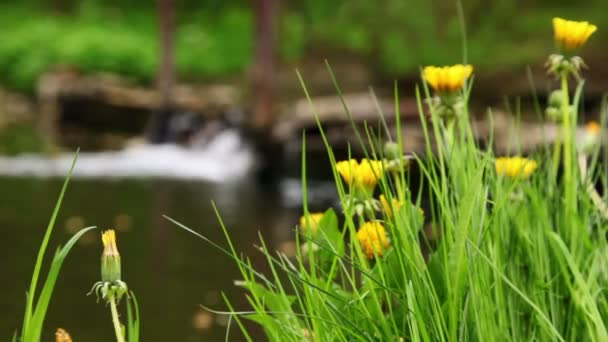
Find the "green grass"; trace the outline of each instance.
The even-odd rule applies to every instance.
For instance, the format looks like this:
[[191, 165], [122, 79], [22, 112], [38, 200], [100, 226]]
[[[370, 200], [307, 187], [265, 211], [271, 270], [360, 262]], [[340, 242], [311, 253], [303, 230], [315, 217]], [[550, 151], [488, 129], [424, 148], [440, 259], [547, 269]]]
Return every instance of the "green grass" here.
[[[575, 139], [565, 139], [564, 158], [552, 161], [550, 147], [529, 155], [539, 166], [529, 179], [504, 177], [496, 172], [492, 143], [485, 151], [478, 147], [473, 137], [467, 107], [473, 84], [468, 84], [461, 95], [465, 106], [453, 128], [432, 109], [429, 121], [423, 114], [423, 104], [431, 99], [431, 92], [424, 83], [416, 91], [427, 147], [426, 155], [415, 155], [414, 167], [420, 169], [421, 179], [413, 180], [407, 170], [384, 172], [374, 194], [368, 193], [363, 198], [343, 182], [336, 168], [337, 161], [329, 144], [325, 142], [342, 207], [343, 223], [333, 209], [328, 209], [321, 220], [316, 236], [297, 229], [296, 241], [298, 248], [295, 258], [270, 250], [260, 235], [260, 250], [266, 260], [268, 272], [261, 274], [232, 245], [228, 228], [222, 225], [228, 244], [227, 248], [211, 243], [234, 259], [244, 278], [237, 283], [245, 289], [251, 311], [235, 311], [227, 298], [227, 311], [214, 313], [230, 315], [249, 339], [248, 331], [241, 321], [246, 318], [260, 325], [268, 339], [274, 341], [532, 341], [607, 341], [608, 300], [605, 289], [608, 284], [607, 227], [601, 208], [595, 205], [584, 185], [591, 181], [601, 184], [606, 194], [607, 175], [597, 161], [598, 149], [585, 156], [592, 166], [585, 175], [579, 170]], [[388, 232], [391, 248], [371, 259], [367, 257], [356, 235], [362, 221], [381, 221]], [[386, 160], [380, 141], [388, 139], [369, 128], [357, 133], [367, 158]], [[366, 208], [361, 213], [352, 200], [373, 204], [379, 193], [410, 204], [391, 208], [394, 213]], [[307, 160], [304, 153], [302, 160], [304, 213], [308, 212], [306, 181]], [[424, 226], [418, 210], [424, 200], [429, 203]], [[400, 123], [397, 119], [396, 140], [399, 150], [403, 151]], [[408, 186], [414, 182], [422, 183], [422, 191], [418, 192]], [[555, 161], [567, 172], [555, 175]], [[205, 237], [172, 220], [176, 224], [209, 242]], [[573, 107], [579, 109], [579, 96], [574, 96]], [[565, 124], [563, 134], [574, 134]], [[345, 114], [350, 116], [348, 105], [344, 103]], [[434, 149], [431, 141], [439, 142]]]
[[17, 334], [13, 337], [13, 341], [34, 342], [40, 341], [43, 332], [44, 322], [46, 316], [56, 282], [63, 263], [71, 249], [81, 236], [96, 227], [92, 227], [84, 228], [77, 233], [68, 241], [64, 247], [58, 248], [51, 262], [46, 279], [40, 289], [40, 294], [36, 297], [36, 292], [39, 286], [39, 278], [41, 275], [43, 261], [54, 226], [59, 211], [73, 170], [76, 162], [77, 157], [75, 157], [69, 172], [65, 180], [63, 185], [40, 247], [38, 252], [30, 286], [26, 298], [26, 304], [22, 329], [18, 339]]

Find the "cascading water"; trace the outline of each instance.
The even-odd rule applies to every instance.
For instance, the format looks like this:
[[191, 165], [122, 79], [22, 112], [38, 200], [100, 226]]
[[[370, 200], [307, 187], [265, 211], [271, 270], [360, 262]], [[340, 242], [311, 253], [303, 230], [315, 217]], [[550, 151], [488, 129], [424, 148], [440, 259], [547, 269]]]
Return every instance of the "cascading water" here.
[[[255, 162], [254, 151], [245, 142], [237, 129], [231, 128], [222, 131], [206, 142], [204, 146], [185, 147], [173, 144], [164, 144], [156, 145], [146, 144], [129, 147], [122, 151], [102, 152], [81, 152], [74, 173], [74, 177], [85, 178], [163, 178], [208, 180], [214, 182], [222, 182], [234, 180], [243, 177], [252, 170]], [[0, 175], [13, 176], [60, 177], [66, 176], [73, 157], [73, 153], [63, 153], [57, 156], [36, 155], [26, 154], [13, 157], [0, 157]]]

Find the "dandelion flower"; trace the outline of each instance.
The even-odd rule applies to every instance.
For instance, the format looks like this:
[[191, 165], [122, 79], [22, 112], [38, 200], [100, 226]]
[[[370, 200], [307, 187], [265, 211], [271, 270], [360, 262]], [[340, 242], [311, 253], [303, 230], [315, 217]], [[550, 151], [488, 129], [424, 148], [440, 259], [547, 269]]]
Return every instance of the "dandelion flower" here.
[[601, 127], [599, 123], [595, 121], [591, 121], [585, 125], [585, 133], [593, 135], [597, 135], [600, 133]]
[[599, 123], [595, 121], [591, 121], [585, 125], [584, 131], [577, 141], [577, 147], [580, 152], [585, 154], [592, 153], [596, 147], [600, 144], [600, 140], [601, 127]]
[[72, 338], [71, 337], [67, 331], [61, 328], [58, 328], [56, 332], [55, 331], [56, 342], [72, 342]]
[[386, 214], [391, 215], [393, 214], [393, 208], [396, 212], [397, 211], [402, 207], [404, 203], [394, 197], [393, 196], [390, 204], [386, 197], [382, 194], [379, 197], [380, 202], [382, 206], [383, 210]]
[[537, 166], [536, 161], [521, 157], [502, 157], [496, 159], [495, 163], [495, 167], [497, 174], [508, 177], [513, 179], [518, 178], [527, 179], [536, 170]]
[[364, 252], [369, 259], [373, 259], [375, 255], [382, 256], [387, 248], [388, 249], [390, 245], [385, 229], [381, 223], [377, 222], [366, 222], [359, 230], [357, 233], [357, 237], [362, 247]]
[[375, 160], [362, 159], [357, 172], [357, 179], [360, 185], [366, 188], [374, 188], [382, 174], [383, 170], [383, 162]]
[[350, 186], [354, 185], [356, 187], [372, 191], [382, 174], [384, 169], [384, 163], [381, 161], [362, 159], [359, 164], [354, 158], [349, 160], [336, 163], [336, 169], [346, 183]]
[[310, 213], [308, 219], [308, 221], [306, 215], [301, 216], [300, 219], [300, 224], [299, 226], [303, 233], [309, 233], [314, 236], [316, 233], [319, 227], [320, 222], [324, 214], [325, 213]]
[[355, 181], [356, 176], [359, 164], [355, 159], [351, 159], [347, 161], [341, 161], [336, 164], [336, 169], [343, 179], [348, 185], [353, 185]]
[[428, 66], [423, 69], [423, 78], [435, 91], [451, 93], [455, 92], [461, 89], [466, 81], [471, 75], [473, 71], [473, 67], [469, 65], [456, 64], [458, 65], [440, 67], [432, 66]]
[[580, 48], [597, 29], [598, 27], [586, 21], [579, 22], [567, 20], [557, 17], [553, 18], [554, 38], [558, 45], [563, 49], [568, 51], [572, 51]]

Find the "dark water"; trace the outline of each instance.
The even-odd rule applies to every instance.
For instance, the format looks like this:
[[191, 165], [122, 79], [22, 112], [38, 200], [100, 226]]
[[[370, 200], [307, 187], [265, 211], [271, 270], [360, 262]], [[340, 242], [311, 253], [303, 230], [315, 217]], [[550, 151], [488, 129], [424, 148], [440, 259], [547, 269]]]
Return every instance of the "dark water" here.
[[[161, 215], [168, 215], [225, 246], [225, 240], [210, 203], [214, 199], [237, 247], [262, 267], [262, 259], [252, 246], [258, 241], [258, 230], [262, 231], [270, 245], [277, 246], [291, 239], [292, 231], [300, 210], [282, 208], [276, 192], [263, 188], [250, 179], [228, 184], [212, 184], [201, 182], [151, 180], [145, 181], [75, 180], [70, 184], [48, 251], [52, 253], [58, 244], [66, 242], [73, 233], [84, 226], [94, 225], [103, 228], [117, 228], [118, 245], [123, 261], [123, 278], [135, 293], [140, 304], [142, 341], [215, 341], [225, 339], [226, 318], [206, 313], [199, 304], [222, 310], [226, 308], [219, 293], [224, 291], [237, 307], [244, 308], [246, 304], [243, 294], [233, 285], [233, 281], [240, 278], [235, 264], [227, 257], [209, 245], [163, 219]], [[0, 227], [3, 237], [0, 249], [0, 268], [2, 275], [0, 290], [0, 340], [8, 340], [20, 326], [25, 303], [25, 292], [28, 287], [37, 252], [61, 186], [60, 179], [0, 178], [0, 187], [3, 195], [0, 204]], [[101, 253], [100, 230], [86, 234], [73, 249], [65, 262], [59, 278], [46, 320], [43, 341], [54, 341], [54, 332], [59, 326], [68, 330], [76, 341], [112, 341], [114, 337], [108, 308], [91, 296], [86, 295], [94, 283], [99, 280], [99, 261]], [[230, 340], [239, 340], [238, 329], [234, 325]]]

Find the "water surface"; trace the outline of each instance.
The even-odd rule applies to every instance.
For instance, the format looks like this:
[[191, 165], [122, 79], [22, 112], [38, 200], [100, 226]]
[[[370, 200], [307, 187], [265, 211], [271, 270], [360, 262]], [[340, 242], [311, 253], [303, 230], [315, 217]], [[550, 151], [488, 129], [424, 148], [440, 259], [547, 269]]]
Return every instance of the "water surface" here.
[[[103, 228], [115, 227], [118, 232], [118, 245], [123, 261], [123, 278], [135, 292], [139, 301], [142, 318], [142, 341], [209, 341], [224, 340], [226, 318], [208, 314], [198, 306], [202, 304], [225, 310], [219, 291], [225, 292], [240, 308], [245, 306], [244, 296], [232, 282], [240, 277], [233, 262], [214, 248], [163, 219], [161, 215], [168, 215], [224, 245], [225, 241], [210, 203], [214, 199], [239, 249], [251, 257], [262, 268], [263, 261], [253, 247], [260, 230], [272, 247], [290, 240], [299, 212], [297, 207], [289, 209], [281, 206], [281, 197], [276, 191], [262, 187], [247, 176], [237, 181], [214, 183], [198, 180], [76, 179], [71, 182], [54, 231], [49, 251], [53, 252], [58, 244], [65, 243], [74, 232], [85, 226], [93, 225]], [[0, 269], [4, 273], [0, 294], [0, 336], [7, 341], [21, 324], [25, 301], [25, 292], [28, 287], [37, 252], [62, 183], [60, 178], [5, 177], [0, 179], [3, 195], [0, 204], [0, 226], [4, 237], [0, 254]], [[75, 341], [109, 341], [113, 339], [109, 310], [93, 296], [86, 295], [94, 283], [99, 280], [99, 261], [101, 252], [100, 231], [94, 231], [84, 236], [68, 257], [61, 272], [46, 320], [43, 341], [54, 340], [53, 333], [57, 327], [68, 329]], [[235, 328], [232, 340], [239, 339]]]

